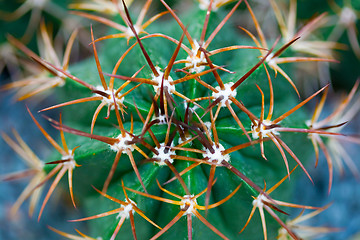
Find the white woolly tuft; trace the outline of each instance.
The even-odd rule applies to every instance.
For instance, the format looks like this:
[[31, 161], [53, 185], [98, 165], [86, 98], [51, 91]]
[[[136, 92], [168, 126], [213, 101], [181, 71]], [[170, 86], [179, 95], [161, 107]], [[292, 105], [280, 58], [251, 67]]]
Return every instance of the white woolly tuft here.
[[133, 144], [130, 145], [126, 144], [126, 141], [131, 141], [133, 140], [132, 136], [126, 133], [125, 138], [124, 136], [123, 138], [121, 133], [117, 138], [120, 141], [112, 145], [110, 145], [110, 149], [116, 152], [122, 151], [122, 153], [126, 153], [126, 150], [129, 149], [130, 151], [134, 151]]
[[192, 49], [192, 55], [189, 55], [186, 59], [185, 67], [190, 67], [189, 72], [191, 73], [195, 72], [198, 73], [202, 72], [205, 68], [205, 66], [203, 65], [198, 66], [198, 64], [205, 63], [207, 63], [205, 56], [203, 52], [201, 52], [199, 58], [197, 55], [200, 47], [197, 41], [196, 40], [194, 41], [195, 47], [196, 48]]
[[120, 206], [124, 208], [124, 210], [120, 212], [119, 213], [117, 217], [118, 218], [125, 217], [127, 220], [130, 216], [130, 212], [133, 213], [135, 212], [133, 206], [137, 206], [137, 205], [133, 200], [129, 199], [131, 201], [129, 202], [127, 200], [125, 201], [129, 203], [129, 204], [125, 205], [120, 204], [122, 205]]
[[230, 82], [229, 83], [225, 83], [224, 86], [225, 89], [223, 90], [221, 90], [220, 86], [217, 86], [215, 89], [219, 91], [218, 93], [214, 92], [213, 91], [212, 96], [216, 99], [222, 96], [223, 96], [223, 99], [219, 102], [221, 103], [221, 107], [226, 107], [226, 101], [228, 101], [230, 96], [235, 98], [237, 94], [237, 93], [236, 89], [232, 90], [231, 89], [234, 83]]
[[103, 99], [101, 101], [111, 106], [111, 110], [114, 110], [115, 108], [114, 102], [116, 101], [117, 107], [120, 108], [120, 105], [123, 103], [124, 99], [125, 98], [121, 98], [121, 99], [115, 97], [115, 100], [115, 101], [114, 101], [113, 94], [111, 90], [106, 90], [102, 87], [104, 86], [98, 85], [100, 86], [96, 86], [96, 90], [103, 92], [104, 92], [110, 96], [110, 98], [107, 98], [101, 95], [95, 93], [94, 96], [101, 96]]
[[220, 143], [218, 147], [216, 147], [215, 143], [213, 146], [213, 148], [215, 152], [213, 153], [211, 153], [209, 149], [205, 149], [206, 153], [203, 154], [204, 159], [205, 158], [209, 158], [208, 162], [209, 161], [210, 162], [217, 161], [215, 162], [219, 165], [221, 165], [222, 161], [230, 162], [230, 155], [228, 154], [223, 155], [223, 153], [222, 153], [225, 149]]
[[[152, 80], [157, 82], [159, 84], [153, 86], [156, 93], [159, 93], [161, 88], [162, 80], [164, 76], [164, 72], [162, 72], [160, 67], [156, 66], [156, 69], [159, 74], [159, 75], [157, 78], [156, 76], [152, 74]], [[164, 81], [163, 86], [164, 88], [167, 87], [169, 93], [175, 91], [175, 85], [171, 85], [170, 83], [174, 81], [173, 80], [169, 74], [167, 81], [165, 78]]]
[[[172, 163], [175, 161], [169, 156], [175, 154], [170, 148], [167, 149], [165, 143], [161, 143], [163, 144], [160, 144], [160, 148], [156, 147], [155, 150], [157, 150], [159, 154], [155, 155], [154, 153], [154, 157], [158, 158], [161, 160], [154, 162], [157, 164], [161, 166], [166, 165], [165, 161], [167, 160], [168, 162]], [[166, 148], [168, 151], [166, 154], [165, 152]]]
[[255, 124], [253, 123], [251, 124], [252, 136], [253, 139], [257, 139], [261, 137], [259, 136], [266, 136], [271, 133], [275, 135], [279, 135], [280, 133], [276, 131], [276, 128], [268, 129], [266, 129], [267, 126], [271, 126], [273, 123], [272, 121], [268, 120], [263, 120], [262, 123], [259, 123], [259, 120], [254, 120]]
[[195, 196], [193, 195], [184, 195], [182, 200], [181, 201], [182, 205], [180, 205], [180, 209], [183, 210], [185, 210], [186, 207], [189, 206], [186, 211], [185, 211], [183, 215], [192, 214], [194, 215], [193, 212], [197, 203], [196, 199], [191, 199]]

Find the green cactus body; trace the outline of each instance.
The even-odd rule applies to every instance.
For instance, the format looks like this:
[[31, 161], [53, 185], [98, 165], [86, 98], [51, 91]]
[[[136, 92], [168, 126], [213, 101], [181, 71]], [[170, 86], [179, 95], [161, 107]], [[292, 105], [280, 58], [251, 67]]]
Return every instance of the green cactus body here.
[[[207, 211], [199, 211], [211, 224], [228, 238], [257, 239], [261, 236], [261, 222], [257, 214], [243, 233], [238, 234], [249, 215], [252, 205], [252, 196], [257, 196], [258, 192], [225, 167], [217, 166], [214, 179], [218, 179], [212, 188], [209, 204], [217, 202], [229, 195], [242, 182], [241, 188], [232, 198], [222, 205]], [[83, 203], [86, 215], [90, 216], [118, 208], [118, 204], [102, 197], [89, 186], [93, 185], [100, 189], [108, 174], [116, 155], [109, 145], [89, 138], [71, 135], [68, 144], [81, 147], [75, 151], [75, 161], [82, 166], [74, 170], [74, 189], [77, 202]], [[267, 161], [261, 157], [258, 144], [230, 153], [230, 163], [257, 185], [263, 187], [265, 181], [270, 187], [286, 174], [286, 168], [279, 152], [272, 142], [265, 142]], [[217, 65], [226, 65], [234, 74], [218, 71], [224, 83], [236, 82], [258, 62], [258, 49], [245, 49], [221, 54], [210, 58]], [[261, 110], [261, 94], [256, 88], [257, 83], [265, 94], [267, 112], [269, 105], [269, 83], [264, 69], [262, 65], [242, 84], [236, 90], [236, 98], [258, 117]], [[126, 96], [123, 103], [126, 107], [123, 121], [125, 130], [130, 131], [130, 115], [134, 116], [134, 135], [139, 136], [144, 126], [136, 112], [135, 104], [145, 119], [151, 106], [154, 89], [149, 85], [143, 84]], [[169, 198], [167, 194], [161, 191], [157, 185], [156, 179], [162, 184], [174, 176], [168, 166], [161, 166], [155, 163], [144, 163], [145, 157], [134, 151], [134, 158], [139, 170], [140, 175], [149, 194]], [[180, 210], [180, 206], [161, 202], [127, 191], [129, 196], [146, 215], [160, 226], [165, 227]], [[226, 107], [221, 109], [215, 123], [220, 144], [227, 149], [249, 141]], [[124, 181], [126, 187], [139, 191], [143, 190], [126, 154], [122, 154], [107, 193], [113, 197], [123, 201], [125, 197], [122, 190], [120, 180]], [[87, 132], [98, 103], [93, 102], [73, 105], [61, 108], [66, 125]], [[141, 40], [154, 65], [165, 68], [175, 49], [175, 44], [163, 38], [153, 38]], [[125, 39], [106, 40], [99, 50], [99, 58], [103, 72], [110, 73], [117, 59], [136, 40], [131, 40], [128, 46]], [[285, 112], [297, 102], [296, 94], [281, 76], [272, 77], [275, 91], [274, 114], [276, 116]], [[210, 169], [209, 165], [201, 164], [183, 175], [182, 177], [191, 194], [197, 194], [207, 188]], [[104, 240], [111, 237], [120, 219], [117, 213], [108, 217], [89, 221], [92, 236], [102, 236]], [[121, 62], [117, 75], [131, 76], [143, 66], [147, 65], [138, 45]], [[95, 62], [87, 61], [70, 68], [70, 73], [94, 86], [101, 85]], [[114, 125], [116, 121], [114, 109], [110, 113], [110, 119], [104, 120], [107, 113], [102, 109], [95, 125], [94, 134], [115, 138], [121, 133]], [[187, 31], [196, 39], [200, 38], [206, 11], [192, 10], [184, 16], [178, 16], [188, 27]], [[211, 96], [212, 92], [193, 79], [176, 85], [176, 90], [190, 99]], [[92, 95], [91, 91], [70, 80], [59, 91], [59, 103]], [[243, 36], [238, 35], [228, 23], [213, 40], [211, 47], [225, 47], [224, 42], [228, 44], [237, 44], [238, 40], [244, 43]], [[285, 133], [280, 136], [289, 144], [294, 152], [301, 152], [302, 159], [306, 159], [307, 152], [297, 146], [310, 145], [305, 134]], [[139, 239], [149, 239], [160, 231], [134, 212], [136, 234]], [[192, 229], [193, 239], [220, 238], [193, 214], [192, 219]], [[160, 237], [164, 239], [183, 239], [188, 237], [186, 216], [185, 216]], [[175, 102], [174, 119], [184, 121], [187, 104], [193, 109], [194, 105], [174, 95]], [[303, 126], [307, 116], [299, 110], [281, 125], [291, 127]], [[154, 125], [151, 129], [160, 143], [165, 140], [168, 124]], [[210, 15], [208, 33], [215, 28], [226, 11], [222, 9]], [[252, 123], [247, 115], [232, 104], [233, 109], [248, 132]], [[268, 238], [272, 239], [276, 237], [279, 225], [267, 215]], [[120, 239], [132, 239], [130, 220], [127, 219], [118, 234]], [[163, 187], [180, 196], [187, 195], [178, 180]], [[158, 23], [173, 31], [176, 39], [180, 37], [181, 29], [174, 20]], [[175, 150], [173, 154], [202, 160], [202, 154], [183, 150]], [[179, 172], [195, 162], [174, 159], [173, 165]], [[284, 201], [291, 196], [291, 190], [284, 185], [276, 192]], [[211, 72], [200, 78], [205, 82], [214, 87], [218, 86]], [[196, 139], [182, 147], [204, 150], [204, 146]], [[151, 79], [151, 70], [146, 66], [137, 77]], [[175, 80], [181, 78], [185, 74], [173, 72], [174, 67], [169, 75]], [[153, 140], [148, 133], [143, 136], [146, 142], [155, 147]], [[195, 114], [187, 124], [194, 125], [200, 123]], [[176, 59], [186, 59], [186, 53], [181, 49]], [[196, 200], [202, 206], [205, 202], [205, 193]], [[180, 134], [176, 133], [173, 146], [181, 141]], [[198, 103], [205, 109], [209, 104], [209, 99]], [[210, 122], [210, 113], [200, 118], [204, 122]], [[137, 85], [134, 81], [128, 85], [121, 93]], [[203, 116], [204, 110], [197, 107], [195, 111], [199, 116]], [[115, 86], [121, 86], [125, 80], [115, 79]], [[171, 124], [170, 133], [178, 131], [175, 124]], [[192, 130], [188, 138], [197, 136], [196, 132]], [[150, 158], [154, 154], [142, 147]], [[159, 31], [154, 23], [150, 30]], [[289, 158], [290, 165], [294, 166], [294, 161]]]

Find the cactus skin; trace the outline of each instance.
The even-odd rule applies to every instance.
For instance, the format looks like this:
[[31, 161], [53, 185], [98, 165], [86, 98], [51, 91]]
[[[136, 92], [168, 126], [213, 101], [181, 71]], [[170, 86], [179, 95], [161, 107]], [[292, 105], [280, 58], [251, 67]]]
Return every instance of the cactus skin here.
[[[176, 12], [187, 30], [182, 30], [174, 19], [153, 22], [146, 31], [151, 35], [140, 35], [141, 41], [150, 61], [145, 59], [146, 54], [139, 47], [140, 41], [135, 38], [127, 39], [107, 39], [98, 43], [93, 40], [98, 37], [94, 26], [92, 45], [95, 57], [70, 66], [65, 85], [55, 89], [59, 104], [83, 98], [97, 96], [95, 89], [102, 85], [101, 77], [109, 84], [110, 78], [114, 77], [114, 90], [118, 89], [128, 78], [131, 82], [119, 93], [123, 93], [142, 82], [141, 85], [126, 95], [122, 103], [107, 112], [105, 106], [94, 121], [93, 116], [101, 101], [72, 104], [61, 108], [63, 123], [49, 118], [50, 123], [61, 132], [65, 131], [69, 150], [79, 146], [74, 152], [74, 159], [79, 166], [74, 167], [72, 183], [76, 205], [84, 211], [84, 218], [107, 212], [120, 207], [118, 202], [107, 199], [112, 197], [126, 203], [125, 188], [128, 196], [149, 219], [163, 228], [179, 213], [181, 206], [155, 200], [153, 196], [176, 200], [160, 190], [157, 181], [162, 184], [174, 177], [173, 167], [179, 172], [195, 162], [180, 160], [187, 158], [203, 160], [202, 151], [213, 142], [218, 141], [226, 150], [250, 142], [234, 117], [235, 114], [247, 132], [252, 131], [251, 127], [254, 120], [244, 109], [259, 118], [262, 113], [262, 92], [264, 96], [264, 116], [273, 107], [273, 120], [292, 109], [296, 110], [277, 124], [284, 128], [308, 129], [304, 132], [281, 132], [278, 136], [304, 164], [314, 151], [307, 136], [311, 133], [305, 122], [312, 117], [301, 109], [296, 108], [300, 102], [295, 91], [285, 78], [269, 69], [269, 77], [265, 65], [261, 62], [272, 52], [258, 60], [259, 49], [239, 49], [210, 56], [205, 69], [210, 71], [200, 79], [215, 88], [219, 85], [219, 77], [224, 84], [242, 81], [236, 88], [236, 98], [243, 109], [228, 100], [234, 112], [232, 116], [228, 108], [219, 108], [217, 103], [210, 111], [208, 107], [215, 99], [196, 101], [198, 106], [172, 94], [175, 108], [165, 108], [166, 116], [172, 123], [147, 126], [143, 123], [155, 103], [162, 109], [164, 105], [162, 98], [167, 89], [158, 89], [158, 100], [153, 100], [156, 93], [151, 85], [136, 79], [132, 77], [140, 69], [137, 79], [153, 79], [154, 71], [151, 65], [170, 69], [169, 76], [174, 80], [184, 77], [184, 72], [174, 70], [183, 65], [172, 65], [171, 61], [188, 58], [186, 52], [176, 44], [162, 37], [150, 36], [154, 33], [165, 34], [189, 46], [184, 31], [188, 32], [194, 39], [200, 39], [206, 12], [195, 5], [187, 12]], [[278, 148], [272, 141], [265, 138], [258, 140], [249, 132], [252, 144], [231, 153], [229, 163], [243, 175], [237, 175], [222, 163], [218, 166], [202, 163], [162, 188], [180, 196], [199, 193], [208, 188], [197, 200], [199, 206], [211, 205], [227, 197], [241, 185], [234, 195], [222, 204], [204, 212], [200, 206], [199, 211], [208, 223], [201, 222], [198, 217], [192, 214], [191, 238], [189, 232], [188, 222], [184, 216], [160, 236], [160, 239], [217, 239], [225, 236], [229, 239], [260, 239], [264, 237], [262, 221], [256, 212], [247, 227], [239, 234], [246, 222], [253, 206], [253, 197], [257, 197], [265, 185], [269, 189], [289, 174], [285, 165], [285, 160]], [[134, 220], [123, 215], [114, 215], [89, 221], [90, 236], [106, 239], [133, 239], [135, 230], [138, 239], [152, 239], [160, 231], [134, 211]], [[175, 146], [184, 140], [182, 130], [189, 138], [196, 137], [191, 142], [174, 151], [174, 162], [164, 166], [151, 162], [155, 152], [150, 149], [157, 147], [154, 138], [161, 143], [170, 136]], [[229, 46], [254, 45], [252, 41], [242, 35], [227, 21], [220, 33], [216, 35], [207, 51]], [[176, 91], [190, 99], [212, 97], [212, 92], [192, 78], [176, 85]], [[129, 135], [133, 135], [134, 143], [145, 154], [130, 150], [122, 153], [112, 179], [108, 177], [115, 160], [124, 149], [116, 150], [108, 143], [122, 134]], [[291, 181], [285, 180], [271, 197], [283, 201], [288, 201], [292, 194], [292, 181], [296, 181], [297, 175], [308, 172], [299, 168], [291, 176]], [[214, 30], [231, 8], [221, 8], [211, 13], [206, 38]], [[281, 226], [266, 213], [267, 239], [275, 239]], [[212, 130], [210, 141], [201, 122], [210, 122], [218, 108], [219, 113], [214, 122], [216, 131]], [[136, 42], [135, 47], [128, 52], [118, 70], [114, 72], [115, 62]], [[288, 169], [293, 169], [297, 162], [287, 153]], [[67, 74], [44, 60], [45, 66], [59, 73]], [[278, 50], [277, 39], [270, 39], [267, 44]], [[236, 73], [229, 73], [215, 68], [212, 63], [230, 70]], [[47, 162], [53, 162], [63, 158], [55, 153]], [[54, 164], [47, 164], [43, 169], [48, 173], [54, 169]], [[110, 182], [107, 190], [99, 194], [105, 182]], [[281, 221], [285, 222], [287, 215], [279, 213]], [[132, 165], [129, 154], [133, 156], [136, 166]], [[270, 100], [272, 95], [270, 85], [274, 92], [274, 103]], [[125, 221], [119, 231], [119, 221]], [[290, 76], [293, 69], [285, 69]], [[264, 144], [264, 153], [260, 148], [260, 144]], [[92, 89], [83, 85], [82, 80]], [[74, 76], [81, 81], [74, 81]]]

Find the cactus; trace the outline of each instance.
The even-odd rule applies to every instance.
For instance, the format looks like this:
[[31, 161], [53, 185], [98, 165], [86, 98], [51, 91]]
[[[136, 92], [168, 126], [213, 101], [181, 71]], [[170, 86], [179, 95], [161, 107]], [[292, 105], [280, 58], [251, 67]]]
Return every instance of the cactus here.
[[[332, 50], [343, 48], [341, 44], [325, 40], [313, 39], [326, 20], [326, 14], [321, 14], [306, 23], [296, 32], [296, 1], [290, 1], [289, 20], [285, 20], [286, 14], [276, 1], [270, 0], [269, 5], [275, 16], [272, 20], [280, 27], [280, 37], [263, 30], [253, 1], [186, 1], [185, 9], [176, 10], [178, 5], [170, 5], [164, 0], [156, 1], [165, 11], [150, 15], [151, 0], [141, 3], [140, 11], [129, 6], [133, 1], [93, 1], [71, 4], [72, 14], [101, 25], [90, 26], [90, 47], [93, 57], [69, 65], [73, 44], [79, 32], [75, 30], [69, 38], [63, 56], [59, 59], [51, 43], [51, 37], [44, 22], [40, 23], [40, 49], [45, 48], [40, 56], [12, 35], [7, 40], [39, 66], [33, 76], [1, 86], [3, 90], [15, 89], [17, 100], [30, 99], [53, 91], [57, 103], [38, 110], [59, 133], [60, 137], [56, 138], [50, 135], [39, 122], [34, 110], [27, 109], [33, 122], [56, 151], [47, 160], [41, 160], [34, 154], [16, 131], [11, 135], [2, 131], [3, 139], [25, 160], [30, 168], [22, 172], [4, 175], [2, 180], [12, 180], [31, 176], [31, 180], [11, 210], [12, 215], [16, 214], [23, 202], [30, 198], [30, 216], [39, 204], [38, 221], [46, 212], [52, 195], [59, 185], [68, 186], [72, 206], [83, 210], [84, 216], [69, 222], [88, 222], [89, 232], [85, 234], [77, 230], [77, 235], [63, 232], [55, 226], [48, 226], [55, 232], [68, 239], [247, 239], [303, 239], [297, 223], [320, 213], [330, 206], [319, 206], [315, 201], [312, 206], [290, 201], [296, 181], [303, 175], [313, 182], [309, 169], [313, 166], [311, 160], [315, 155], [317, 164], [321, 150], [325, 155], [329, 171], [328, 190], [330, 194], [333, 177], [333, 165], [337, 164], [342, 168], [341, 155], [356, 176], [358, 172], [338, 141], [360, 142], [358, 138], [340, 133], [341, 128], [358, 112], [355, 96], [358, 86], [358, 81], [349, 94], [330, 116], [324, 119], [320, 118], [329, 90], [329, 84], [325, 84], [309, 95], [300, 89], [296, 73], [303, 62], [337, 62]], [[250, 24], [237, 27], [231, 20], [242, 14], [248, 17]], [[312, 116], [304, 107], [309, 101], [322, 97]], [[330, 227], [307, 228], [314, 235], [338, 230]], [[296, 218], [289, 216], [290, 208], [307, 209]], [[62, 111], [57, 119], [45, 116], [56, 109]], [[111, 29], [103, 36], [97, 33], [105, 25]], [[51, 185], [40, 202], [46, 182]], [[351, 38], [352, 49], [358, 54], [355, 40]]]

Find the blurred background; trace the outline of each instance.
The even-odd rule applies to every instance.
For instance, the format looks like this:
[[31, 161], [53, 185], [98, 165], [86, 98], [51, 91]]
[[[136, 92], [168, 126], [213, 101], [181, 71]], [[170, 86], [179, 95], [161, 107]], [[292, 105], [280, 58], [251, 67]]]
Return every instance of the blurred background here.
[[[36, 71], [37, 66], [8, 40], [11, 35], [37, 54], [45, 54], [41, 40], [39, 26], [43, 20], [53, 41], [55, 53], [63, 52], [69, 38], [74, 29], [80, 29], [74, 44], [70, 59], [70, 65], [93, 55], [88, 46], [90, 39], [89, 29], [90, 21], [82, 17], [69, 14], [67, 5], [75, 2], [70, 0], [36, 0], [16, 1], [0, 0], [0, 89], [8, 84], [25, 78]], [[360, 0], [322, 1], [298, 0], [296, 29], [300, 29], [306, 22], [326, 11], [326, 20], [317, 30], [314, 38], [333, 41], [339, 43], [339, 48], [332, 53], [339, 63], [316, 63], [304, 64], [304, 69], [298, 69], [298, 75], [293, 78], [305, 96], [322, 86], [328, 82], [332, 84], [325, 107], [320, 118], [331, 114], [339, 101], [350, 91], [360, 75], [360, 53], [358, 32], [360, 24]], [[360, 195], [359, 178], [346, 165], [342, 174], [335, 168], [333, 186], [329, 196], [327, 192], [328, 184], [328, 169], [325, 157], [321, 153], [318, 166], [314, 169], [315, 161], [309, 161], [308, 169], [314, 180], [314, 186], [305, 176], [299, 181], [293, 202], [311, 206], [315, 201], [319, 207], [332, 203], [328, 209], [308, 221], [304, 225], [331, 227], [339, 230], [318, 239], [334, 239], [355, 240], [360, 239]], [[27, 212], [29, 204], [26, 200], [15, 219], [9, 219], [9, 210], [27, 184], [27, 180], [0, 182], [0, 240], [25, 239], [30, 240], [54, 239], [55, 234], [47, 226], [53, 226], [62, 231], [74, 233], [74, 227], [86, 233], [86, 223], [73, 224], [63, 220], [80, 218], [81, 213], [73, 208], [66, 195], [57, 190], [47, 205], [43, 218], [38, 224], [36, 217], [30, 218]], [[0, 92], [0, 131], [10, 135], [12, 128], [16, 129], [24, 140], [42, 160], [51, 154], [51, 147], [31, 119], [25, 108], [39, 109], [56, 103], [50, 91], [22, 101], [17, 101], [16, 89]], [[266, 35], [274, 39], [280, 34], [274, 14], [268, 0], [249, 1], [257, 15], [263, 17], [258, 19]], [[23, 170], [26, 166], [19, 156], [0, 137], [0, 176]], [[345, 142], [344, 147], [352, 159], [355, 166], [360, 170], [360, 153], [359, 140], [360, 117], [358, 113], [344, 128], [343, 133], [352, 135], [357, 140], [357, 144]], [[233, 24], [245, 26], [248, 30], [255, 32], [254, 25], [243, 3], [233, 20]], [[58, 132], [47, 124], [45, 120], [38, 117], [39, 122], [52, 137], [58, 138]], [[286, 17], [289, 9], [289, 1], [279, 0], [278, 4]], [[150, 11], [155, 13], [164, 8], [155, 0]], [[177, 1], [166, 1], [178, 8], [187, 7]], [[144, 1], [135, 0], [131, 8], [141, 6]], [[316, 101], [312, 101], [307, 107], [310, 112], [314, 110]], [[59, 112], [51, 110], [49, 117], [57, 118]], [[358, 93], [351, 104], [360, 104]], [[295, 211], [293, 217], [300, 213]], [[231, 3], [227, 7], [233, 7]]]

